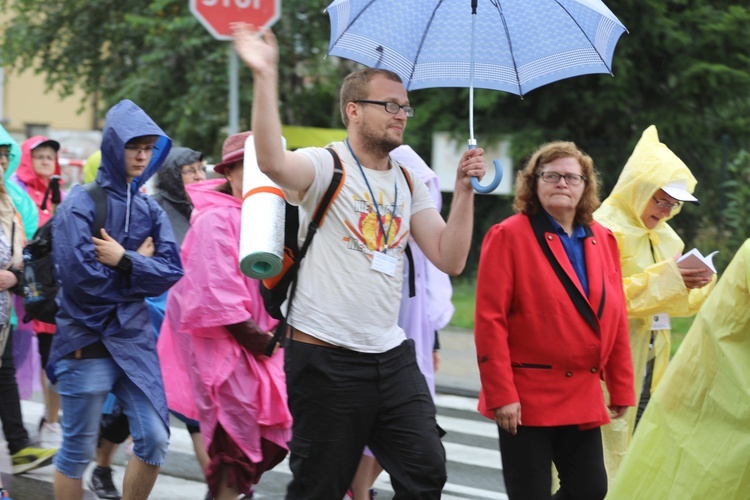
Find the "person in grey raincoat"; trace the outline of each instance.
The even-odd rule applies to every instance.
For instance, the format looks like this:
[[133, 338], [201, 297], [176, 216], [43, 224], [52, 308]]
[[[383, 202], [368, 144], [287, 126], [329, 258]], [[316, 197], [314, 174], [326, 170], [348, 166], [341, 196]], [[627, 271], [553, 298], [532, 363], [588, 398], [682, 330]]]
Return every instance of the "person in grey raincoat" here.
[[50, 356], [55, 368], [65, 418], [63, 424], [63, 445], [55, 460], [55, 498], [82, 498], [82, 474], [94, 455], [103, 403], [108, 393], [115, 393], [131, 423], [135, 459], [129, 460], [122, 493], [129, 498], [147, 498], [166, 456], [169, 433], [168, 413], [154, 337], [144, 299], [164, 292], [181, 278], [183, 273], [177, 244], [166, 214], [152, 199], [138, 190], [159, 168], [170, 151], [171, 141], [146, 113], [131, 101], [123, 100], [108, 111], [102, 142], [102, 162], [96, 180], [107, 194], [107, 217], [101, 235], [91, 237], [96, 211], [93, 199], [80, 187], [74, 188], [58, 209], [53, 220], [52, 238], [56, 277], [60, 285], [57, 300], [59, 310], [56, 316], [57, 331]]
[[185, 147], [176, 147], [171, 150], [158, 174], [156, 184], [158, 191], [153, 197], [166, 212], [172, 225], [178, 245], [181, 245], [186, 233], [190, 226], [190, 218], [193, 207], [185, 189], [185, 185], [205, 180], [206, 176], [202, 153]]

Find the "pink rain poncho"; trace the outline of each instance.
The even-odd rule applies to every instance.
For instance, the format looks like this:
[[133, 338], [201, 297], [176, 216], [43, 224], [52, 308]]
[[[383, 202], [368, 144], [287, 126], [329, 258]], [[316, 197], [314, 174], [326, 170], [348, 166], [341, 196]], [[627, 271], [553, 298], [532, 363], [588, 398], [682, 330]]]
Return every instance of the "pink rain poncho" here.
[[[170, 290], [165, 317], [158, 343], [158, 347], [169, 408], [199, 422], [208, 450], [218, 423], [253, 464], [262, 463], [261, 437], [286, 450], [291, 434], [291, 416], [288, 410], [282, 352], [277, 352], [271, 357], [255, 356], [240, 346], [224, 326], [252, 319], [265, 331], [273, 330], [277, 322], [266, 314], [258, 288], [258, 282], [241, 274], [238, 263], [241, 211], [241, 200], [214, 190], [223, 180], [214, 180], [186, 186], [195, 207], [191, 219], [191, 226], [180, 250], [186, 275]], [[258, 469], [256, 483], [263, 471]]]

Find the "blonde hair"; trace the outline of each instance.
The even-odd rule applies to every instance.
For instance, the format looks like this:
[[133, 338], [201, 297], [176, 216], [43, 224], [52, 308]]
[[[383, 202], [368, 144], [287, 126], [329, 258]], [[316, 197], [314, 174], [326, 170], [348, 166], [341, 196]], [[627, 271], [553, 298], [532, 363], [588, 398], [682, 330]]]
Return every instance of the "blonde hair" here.
[[378, 68], [368, 68], [351, 73], [345, 78], [340, 91], [340, 109], [342, 120], [345, 126], [348, 126], [349, 119], [346, 113], [346, 108], [349, 102], [368, 98], [368, 86], [370, 81], [377, 76], [382, 76], [386, 79], [400, 83], [403, 83], [401, 77], [396, 73], [386, 69]]

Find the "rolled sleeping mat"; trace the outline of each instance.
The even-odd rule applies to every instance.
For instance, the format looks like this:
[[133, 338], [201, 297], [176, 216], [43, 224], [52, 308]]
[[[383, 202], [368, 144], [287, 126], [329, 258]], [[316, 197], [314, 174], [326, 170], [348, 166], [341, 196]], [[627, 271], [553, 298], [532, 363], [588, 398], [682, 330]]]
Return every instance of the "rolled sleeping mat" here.
[[[281, 273], [284, 251], [285, 198], [279, 186], [262, 173], [258, 167], [253, 135], [249, 135], [245, 144], [243, 183], [243, 199], [241, 217], [239, 257], [240, 270], [248, 277], [256, 279], [267, 279]], [[287, 142], [282, 138], [285, 148]]]

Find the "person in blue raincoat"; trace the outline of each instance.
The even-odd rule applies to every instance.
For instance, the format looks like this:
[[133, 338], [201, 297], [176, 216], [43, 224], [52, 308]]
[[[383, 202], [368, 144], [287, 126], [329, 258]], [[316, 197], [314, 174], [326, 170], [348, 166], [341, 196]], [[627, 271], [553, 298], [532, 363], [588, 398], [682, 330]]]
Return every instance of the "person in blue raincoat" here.
[[153, 332], [144, 300], [148, 297], [160, 295], [180, 279], [183, 273], [177, 244], [166, 214], [152, 199], [138, 190], [161, 166], [171, 147], [171, 141], [146, 113], [129, 100], [123, 100], [107, 112], [102, 144], [102, 163], [95, 180], [107, 194], [107, 218], [100, 236], [91, 236], [96, 211], [93, 199], [80, 187], [73, 188], [54, 216], [52, 233], [55, 270], [60, 287], [56, 320], [57, 330], [49, 360], [56, 363], [56, 374], [63, 407], [63, 445], [57, 456], [54, 488], [56, 498], [82, 498], [82, 474], [94, 456], [103, 403], [108, 393], [115, 393], [131, 423], [130, 430], [134, 443], [134, 459], [129, 460], [122, 493], [128, 498], [147, 498], [166, 456], [169, 432], [167, 407]]

